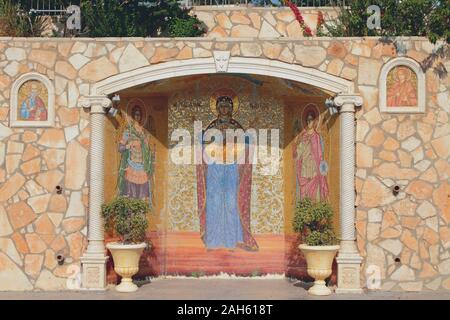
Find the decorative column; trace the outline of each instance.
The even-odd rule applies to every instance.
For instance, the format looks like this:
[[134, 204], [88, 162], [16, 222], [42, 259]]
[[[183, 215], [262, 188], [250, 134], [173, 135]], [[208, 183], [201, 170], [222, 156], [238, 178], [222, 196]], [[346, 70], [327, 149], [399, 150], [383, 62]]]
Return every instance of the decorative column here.
[[360, 107], [364, 101], [359, 95], [347, 95], [343, 94], [335, 97], [334, 102], [337, 107], [340, 107], [340, 215], [341, 233], [340, 250], [336, 259], [338, 266], [338, 287], [335, 293], [362, 293], [360, 278], [361, 266], [362, 258], [359, 253], [356, 245], [355, 228], [355, 128], [355, 107]]
[[84, 108], [90, 108], [90, 126], [91, 130], [90, 137], [90, 168], [89, 191], [89, 208], [88, 231], [88, 245], [86, 250], [81, 258], [82, 272], [82, 288], [92, 290], [106, 290], [106, 263], [107, 259], [104, 242], [104, 230], [101, 209], [104, 197], [104, 131], [105, 109], [111, 105], [111, 100], [105, 96], [90, 96], [79, 99], [79, 105]]

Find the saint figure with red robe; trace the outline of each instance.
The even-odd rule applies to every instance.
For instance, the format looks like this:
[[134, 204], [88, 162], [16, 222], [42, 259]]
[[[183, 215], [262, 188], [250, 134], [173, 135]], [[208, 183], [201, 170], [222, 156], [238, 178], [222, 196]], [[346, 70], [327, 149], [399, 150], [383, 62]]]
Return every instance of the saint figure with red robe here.
[[387, 107], [417, 106], [417, 89], [411, 80], [413, 76], [413, 71], [406, 67], [397, 67], [396, 69], [392, 70], [393, 82], [388, 84], [387, 97]]
[[327, 199], [329, 193], [329, 189], [326, 177], [328, 170], [328, 165], [324, 158], [324, 144], [323, 139], [319, 132], [320, 118], [320, 114], [317, 106], [310, 104], [305, 107], [302, 116], [303, 129], [297, 137], [295, 141], [293, 153], [295, 163], [297, 199], [309, 198], [315, 201], [319, 201]]

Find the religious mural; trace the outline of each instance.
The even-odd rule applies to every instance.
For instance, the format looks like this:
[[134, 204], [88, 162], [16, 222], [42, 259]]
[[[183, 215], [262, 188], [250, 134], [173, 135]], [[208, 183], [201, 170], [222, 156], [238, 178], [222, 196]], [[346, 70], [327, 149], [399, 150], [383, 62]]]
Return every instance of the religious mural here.
[[[244, 130], [251, 128], [278, 129], [282, 140], [284, 118], [283, 107], [271, 91], [267, 90], [267, 96], [260, 97], [265, 103], [257, 108], [251, 107], [252, 83], [244, 78], [220, 76], [214, 76], [214, 81], [207, 79], [199, 81], [199, 93], [195, 86], [176, 93], [169, 99], [168, 132], [169, 138], [173, 131], [179, 128], [188, 129], [193, 137], [194, 121], [202, 121], [204, 130], [208, 127], [220, 128], [222, 120], [218, 114], [216, 103], [223, 88], [227, 89], [223, 96], [229, 96], [233, 101], [233, 111], [230, 121], [224, 121], [232, 128], [240, 125]], [[283, 163], [280, 163], [280, 170], [275, 175], [269, 176], [261, 174], [261, 164], [253, 165], [246, 177], [251, 178], [251, 187], [248, 187], [248, 204], [250, 214], [248, 218], [253, 237], [259, 234], [282, 234], [284, 226], [283, 201]], [[200, 232], [201, 228], [198, 205], [198, 165], [177, 165], [170, 161], [168, 167], [168, 231], [185, 232]], [[187, 107], [187, 101], [199, 100], [200, 104]]]
[[[231, 90], [221, 90], [213, 94], [212, 99], [213, 110], [217, 117], [206, 127], [205, 132], [211, 129], [216, 129], [222, 132], [223, 141], [215, 141], [214, 145], [221, 149], [211, 151], [224, 157], [220, 164], [205, 158], [206, 163], [197, 165], [197, 187], [198, 207], [200, 222], [200, 230], [202, 239], [207, 248], [234, 248], [238, 247], [248, 250], [257, 250], [258, 246], [251, 233], [250, 203], [251, 199], [252, 167], [248, 160], [248, 152], [250, 148], [242, 147], [231, 148], [234, 152], [233, 161], [227, 162], [226, 154], [227, 150], [225, 138], [227, 129], [244, 129], [241, 124], [232, 116], [238, 108], [238, 98]], [[243, 149], [247, 159], [240, 164], [237, 160]], [[209, 142], [203, 141], [206, 148]], [[206, 152], [203, 157], [208, 157]]]
[[48, 121], [48, 109], [47, 105], [48, 97], [48, 93], [46, 88], [44, 84], [39, 81], [35, 80], [31, 80], [26, 82], [20, 87], [18, 95], [19, 101], [17, 112], [17, 120], [24, 121]]
[[[193, 147], [191, 157], [200, 150], [203, 163], [177, 164], [169, 160], [167, 171], [167, 230], [164, 234], [164, 268], [168, 274], [190, 274], [194, 272], [208, 274], [218, 274], [222, 272], [242, 275], [283, 272], [284, 264], [285, 245], [284, 226], [284, 207], [283, 162], [279, 163], [279, 169], [271, 175], [263, 174], [266, 164], [259, 161], [253, 165], [249, 160], [254, 154], [251, 137], [234, 143], [233, 147], [228, 146], [223, 132], [229, 129], [279, 130], [280, 138], [273, 147], [273, 151], [281, 154], [284, 138], [284, 112], [282, 103], [273, 93], [269, 84], [260, 89], [254, 99], [254, 87], [263, 84], [258, 78], [247, 76], [208, 75], [195, 77], [191, 84], [172, 82], [172, 90], [179, 85], [181, 89], [170, 96], [168, 107], [168, 123], [169, 151], [177, 145], [178, 141], [171, 141], [170, 137], [175, 130], [182, 128], [188, 130], [192, 139], [198, 134], [203, 142], [196, 151]], [[210, 134], [215, 131], [222, 133], [223, 139], [212, 140]], [[193, 124], [201, 121], [201, 129], [195, 132]]]
[[321, 131], [322, 123], [322, 118], [317, 104], [309, 103], [302, 110], [300, 118], [295, 119], [294, 128], [296, 135], [293, 147], [293, 156], [295, 168], [296, 184], [296, 199], [310, 198], [316, 201], [324, 200], [328, 199], [329, 189], [327, 180], [328, 164], [325, 158], [325, 142]]
[[[291, 222], [296, 190], [333, 201], [336, 191], [333, 184], [334, 166], [328, 167], [325, 161], [330, 161], [330, 135], [327, 128], [329, 118], [324, 109], [321, 97], [305, 99], [302, 91], [277, 80], [267, 80], [251, 76], [197, 76], [188, 84], [182, 79], [148, 85], [124, 96], [120, 115], [114, 119], [109, 118], [107, 136], [115, 142], [106, 145], [108, 155], [105, 159], [114, 168], [106, 171], [105, 187], [111, 198], [117, 191], [126, 196], [148, 199], [152, 204], [152, 214], [148, 215], [149, 223], [148, 235], [152, 242], [152, 249], [144, 259], [150, 263], [141, 266], [143, 274], [218, 274], [222, 272], [242, 275], [284, 272], [287, 263], [291, 274], [303, 273], [304, 266], [302, 258], [292, 258], [290, 248], [295, 245], [295, 237], [291, 235]], [[279, 168], [269, 175], [265, 173], [266, 163], [260, 159], [261, 150], [252, 149], [250, 137], [231, 147], [225, 143], [227, 129], [255, 130], [259, 142], [261, 130], [278, 130], [280, 137], [272, 151], [280, 153]], [[173, 163], [171, 152], [181, 140], [171, 137], [176, 129], [187, 129], [192, 143], [189, 163]], [[298, 177], [306, 180], [305, 186], [296, 185], [297, 167]], [[213, 131], [222, 134], [222, 139], [210, 139]], [[196, 152], [201, 152], [202, 163], [195, 162]], [[292, 147], [295, 143], [297, 156], [294, 161]], [[259, 160], [253, 164], [248, 160], [256, 155]], [[193, 137], [199, 137], [202, 143], [196, 145]], [[161, 99], [161, 92], [169, 95], [167, 100]], [[201, 122], [201, 127], [193, 128], [196, 122]], [[271, 88], [282, 88], [275, 93]], [[223, 161], [217, 163], [218, 154]]]
[[387, 79], [387, 99], [386, 103], [387, 107], [413, 107], [417, 106], [418, 101], [418, 97], [417, 76], [413, 70], [406, 66], [397, 66], [392, 69], [388, 74]]
[[152, 201], [154, 162], [154, 154], [151, 148], [149, 136], [150, 132], [148, 129], [154, 128], [153, 119], [151, 116], [147, 116], [145, 104], [140, 99], [134, 99], [129, 102], [125, 115], [126, 120], [120, 136], [119, 147], [119, 151], [121, 155], [120, 165], [118, 175], [118, 192], [120, 195], [147, 200], [151, 208], [152, 206]]

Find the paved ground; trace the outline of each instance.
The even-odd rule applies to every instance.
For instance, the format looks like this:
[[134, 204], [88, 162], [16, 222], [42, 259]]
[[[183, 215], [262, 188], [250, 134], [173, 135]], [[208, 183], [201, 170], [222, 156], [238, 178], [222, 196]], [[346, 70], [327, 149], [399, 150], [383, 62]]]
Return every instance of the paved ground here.
[[0, 300], [10, 300], [14, 299], [31, 300], [49, 299], [54, 300], [100, 300], [121, 299], [144, 300], [154, 299], [171, 300], [195, 300], [199, 299], [210, 300], [226, 300], [231, 299], [242, 300], [246, 299], [269, 300], [318, 299], [333, 299], [378, 300], [382, 299], [403, 300], [419, 299], [424, 300], [436, 299], [443, 300], [450, 300], [450, 292], [435, 292], [427, 291], [420, 293], [376, 292], [372, 292], [359, 295], [340, 295], [334, 294], [327, 297], [315, 297], [308, 295], [305, 289], [305, 284], [287, 279], [156, 279], [142, 285], [137, 292], [128, 294], [117, 293], [112, 286], [105, 292], [68, 291], [64, 292], [0, 292]]

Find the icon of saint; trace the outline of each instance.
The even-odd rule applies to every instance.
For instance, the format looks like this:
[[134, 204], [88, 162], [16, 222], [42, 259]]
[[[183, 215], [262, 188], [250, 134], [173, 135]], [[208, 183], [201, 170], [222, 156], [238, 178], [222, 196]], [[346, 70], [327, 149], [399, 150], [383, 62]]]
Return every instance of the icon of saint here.
[[413, 71], [406, 67], [398, 67], [391, 71], [392, 73], [392, 79], [390, 84], [388, 81], [387, 98], [387, 107], [406, 106], [417, 106], [417, 89], [412, 80], [413, 76]]
[[316, 105], [312, 104], [308, 104], [303, 112], [301, 121], [303, 125], [303, 130], [298, 134], [294, 144], [293, 156], [295, 163], [297, 194], [299, 199], [309, 198], [313, 200], [318, 201], [327, 199], [329, 193], [329, 189], [326, 177], [328, 170], [328, 165], [324, 158], [324, 142], [320, 130], [321, 120], [320, 113]]
[[[230, 249], [239, 248], [250, 251], [258, 250], [257, 244], [251, 233], [250, 222], [250, 210], [252, 171], [252, 166], [247, 160], [243, 164], [238, 161], [231, 162], [225, 161], [227, 148], [226, 143], [226, 129], [242, 129], [241, 124], [233, 118], [234, 103], [232, 97], [224, 95], [216, 97], [215, 105], [217, 118], [212, 121], [205, 130], [216, 129], [222, 132], [223, 140], [215, 145], [223, 149], [223, 162], [197, 165], [197, 191], [201, 236], [207, 249], [226, 248]], [[240, 147], [235, 145], [233, 149], [235, 153], [235, 160], [243, 150], [249, 150], [245, 147]], [[245, 155], [248, 161], [248, 151]]]
[[154, 158], [151, 150], [149, 146], [149, 140], [148, 135], [144, 127], [144, 116], [143, 107], [139, 105], [134, 105], [131, 110], [131, 116], [119, 142], [119, 151], [121, 154], [121, 160], [119, 170], [119, 177], [118, 184], [119, 194], [128, 197], [148, 200], [150, 208], [152, 204], [152, 179], [154, 164]]
[[20, 120], [39, 121], [47, 121], [47, 110], [44, 102], [40, 96], [39, 93], [37, 84], [32, 83], [30, 92], [28, 96], [22, 103], [20, 107], [19, 114]]

